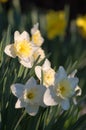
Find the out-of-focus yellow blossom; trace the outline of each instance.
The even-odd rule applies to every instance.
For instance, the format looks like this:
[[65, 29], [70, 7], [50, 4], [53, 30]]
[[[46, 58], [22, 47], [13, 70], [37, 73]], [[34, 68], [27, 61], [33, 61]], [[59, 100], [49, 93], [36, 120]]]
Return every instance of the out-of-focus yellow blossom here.
[[1, 3], [4, 3], [8, 1], [9, 0], [0, 0]]
[[48, 12], [46, 16], [46, 25], [47, 35], [49, 39], [52, 39], [56, 37], [57, 36], [64, 35], [67, 22], [66, 23], [65, 12], [63, 11], [54, 11], [52, 10]]
[[86, 15], [82, 16], [81, 16], [76, 19], [76, 23], [77, 27], [79, 27], [80, 34], [85, 38], [86, 38]]

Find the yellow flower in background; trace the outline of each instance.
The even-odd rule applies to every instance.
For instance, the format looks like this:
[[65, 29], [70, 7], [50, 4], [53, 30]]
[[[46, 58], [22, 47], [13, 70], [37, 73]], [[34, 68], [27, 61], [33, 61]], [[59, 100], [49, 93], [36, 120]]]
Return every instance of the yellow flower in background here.
[[9, 0], [0, 0], [1, 3], [4, 3], [8, 1]]
[[48, 12], [46, 16], [46, 25], [47, 35], [49, 39], [52, 39], [56, 37], [57, 36], [64, 35], [66, 26], [67, 21], [66, 23], [65, 12], [63, 11], [54, 11], [52, 10]]
[[82, 16], [81, 16], [76, 19], [76, 23], [77, 27], [79, 27], [80, 34], [84, 37], [86, 37], [86, 15]]

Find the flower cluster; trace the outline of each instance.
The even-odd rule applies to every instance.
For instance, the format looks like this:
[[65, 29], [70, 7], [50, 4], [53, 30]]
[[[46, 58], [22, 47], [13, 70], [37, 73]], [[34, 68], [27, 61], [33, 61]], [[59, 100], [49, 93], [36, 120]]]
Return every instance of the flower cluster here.
[[[46, 58], [43, 64], [41, 66], [40, 64], [35, 66], [35, 74], [38, 81], [39, 78], [39, 85], [37, 82], [35, 78], [33, 77], [32, 77], [27, 81], [25, 85], [20, 83], [16, 83], [11, 86], [11, 90], [12, 92], [18, 99], [16, 103], [15, 108], [20, 108], [24, 107], [29, 114], [33, 116], [36, 115], [39, 109], [39, 106], [45, 107], [50, 106], [52, 106], [60, 104], [60, 105], [64, 110], [68, 110], [70, 106], [70, 99], [74, 97], [75, 95], [81, 95], [81, 90], [78, 85], [79, 79], [76, 77], [74, 77], [76, 72], [76, 69], [72, 74], [68, 75], [67, 74], [64, 68], [64, 67], [61, 66], [59, 67], [57, 73], [51, 66], [51, 65], [50, 61]], [[24, 31], [21, 35], [18, 31], [15, 32], [14, 37], [14, 43], [6, 46], [4, 52], [8, 55], [14, 58], [17, 56], [18, 57], [21, 64], [28, 68], [32, 68], [33, 65], [37, 58], [38, 56], [39, 58], [38, 63], [42, 60], [44, 59], [45, 55], [44, 51], [41, 47], [41, 46], [44, 41], [44, 40], [38, 28], [38, 24], [35, 24], [33, 28], [31, 30], [31, 39], [29, 36], [28, 32]], [[76, 94], [76, 91], [78, 90], [80, 91]]]
[[43, 49], [42, 50], [41, 46], [44, 40], [42, 36], [41, 35], [40, 31], [38, 29], [38, 24], [39, 23], [35, 24], [33, 28], [32, 27], [31, 32], [32, 36], [30, 37], [28, 33], [29, 32], [24, 31], [24, 32], [20, 34], [19, 31], [16, 31], [14, 34], [14, 43], [12, 44], [7, 45], [4, 51], [6, 54], [13, 58], [15, 58], [17, 56], [19, 59], [20, 63], [24, 66], [28, 68], [31, 68], [36, 60], [37, 60], [38, 56], [40, 55], [39, 61], [37, 62], [40, 62], [45, 56]]

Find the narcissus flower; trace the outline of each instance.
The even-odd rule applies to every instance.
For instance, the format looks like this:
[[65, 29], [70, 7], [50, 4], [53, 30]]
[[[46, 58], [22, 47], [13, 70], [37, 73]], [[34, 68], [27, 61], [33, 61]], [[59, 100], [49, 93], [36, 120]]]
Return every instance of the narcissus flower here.
[[49, 39], [52, 39], [56, 37], [56, 36], [60, 36], [65, 34], [65, 31], [67, 23], [65, 13], [64, 11], [55, 11], [51, 10], [47, 13], [46, 18], [46, 25], [47, 35]]
[[[54, 69], [51, 68], [51, 65], [48, 59], [47, 58], [42, 66], [36, 66], [35, 68], [35, 72], [40, 81], [44, 80], [43, 81], [43, 85], [47, 86], [46, 87], [50, 86], [54, 84], [54, 79], [55, 73]], [[42, 78], [43, 78], [43, 79], [42, 80]]]
[[22, 33], [20, 34], [17, 30], [14, 34], [14, 43], [6, 46], [4, 52], [11, 57], [15, 58], [16, 56], [20, 59], [20, 63], [29, 68], [31, 68], [33, 64], [33, 61], [32, 56], [34, 52], [37, 48], [33, 45], [29, 39], [29, 34], [25, 31]]
[[42, 37], [39, 29], [38, 28], [38, 24], [39, 23], [35, 24], [33, 28], [31, 30], [32, 38], [32, 42], [37, 46], [41, 46], [42, 45], [44, 41], [43, 37]]
[[69, 101], [71, 97], [75, 94], [75, 87], [77, 86], [78, 82], [79, 81], [77, 77], [73, 77], [73, 78], [68, 77], [66, 72], [63, 67], [59, 67], [58, 71], [55, 76], [55, 81], [53, 86], [48, 87], [44, 95], [44, 103], [49, 106], [60, 104], [63, 109], [66, 110], [70, 107], [70, 103]]
[[86, 38], [86, 15], [78, 17], [77, 17], [76, 21], [76, 25], [79, 29], [81, 35], [85, 38]]
[[22, 108], [24, 107], [29, 115], [35, 116], [37, 113], [40, 105], [41, 106], [45, 107], [45, 106], [43, 102], [43, 96], [46, 88], [42, 85], [37, 85], [36, 81], [32, 76], [27, 82], [25, 85], [17, 83], [12, 85], [11, 88], [12, 93], [18, 98], [18, 99], [15, 105], [15, 108]]

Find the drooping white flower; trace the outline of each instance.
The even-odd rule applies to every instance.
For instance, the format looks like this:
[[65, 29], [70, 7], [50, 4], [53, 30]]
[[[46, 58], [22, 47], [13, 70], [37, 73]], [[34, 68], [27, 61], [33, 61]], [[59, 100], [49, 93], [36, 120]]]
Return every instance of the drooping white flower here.
[[35, 24], [33, 28], [31, 30], [32, 38], [32, 42], [37, 46], [41, 46], [42, 45], [44, 41], [43, 37], [42, 37], [39, 29], [38, 28], [38, 24], [39, 23]]
[[48, 87], [44, 95], [44, 103], [49, 106], [60, 104], [64, 110], [66, 110], [70, 107], [70, 103], [69, 101], [71, 97], [75, 94], [75, 87], [77, 86], [78, 82], [79, 81], [77, 77], [68, 77], [66, 72], [63, 67], [59, 67], [58, 71], [55, 76], [55, 79], [54, 86], [52, 86]]
[[[41, 82], [43, 77], [43, 85], [47, 86], [46, 87], [50, 86], [54, 84], [54, 77], [55, 79], [54, 75], [55, 77], [55, 73], [54, 69], [51, 68], [51, 65], [48, 59], [47, 58], [42, 66], [36, 66], [35, 69], [36, 76], [38, 77]], [[42, 76], [42, 74], [43, 74], [43, 75]]]
[[36, 81], [32, 76], [27, 82], [25, 85], [17, 83], [12, 85], [11, 88], [12, 93], [18, 98], [18, 99], [15, 105], [15, 108], [20, 108], [24, 107], [26, 109], [27, 113], [33, 116], [35, 116], [37, 113], [40, 105], [41, 106], [45, 107], [45, 106], [43, 102], [43, 96], [46, 88], [42, 85], [37, 85]]
[[[19, 58], [21, 62], [20, 63], [29, 68], [33, 67], [32, 66], [33, 61], [32, 56], [34, 52], [37, 48], [30, 42], [29, 38], [29, 34], [25, 31], [22, 33], [20, 34], [17, 30], [14, 34], [14, 43], [12, 44], [7, 45], [5, 48], [4, 52], [11, 57], [15, 58], [17, 56]], [[27, 63], [27, 66], [26, 65]]]

